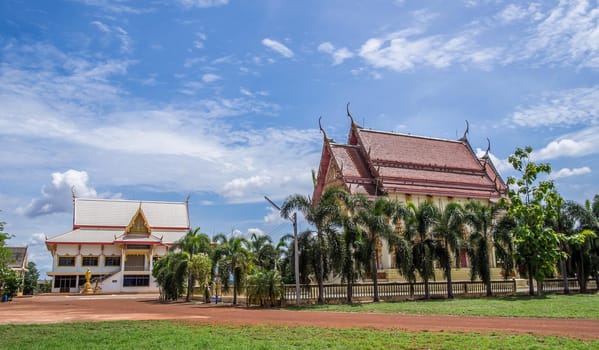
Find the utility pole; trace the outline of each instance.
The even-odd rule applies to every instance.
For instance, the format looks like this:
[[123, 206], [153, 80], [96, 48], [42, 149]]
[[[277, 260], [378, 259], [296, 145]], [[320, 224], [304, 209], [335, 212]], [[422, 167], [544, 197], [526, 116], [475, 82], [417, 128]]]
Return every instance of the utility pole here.
[[[294, 213], [290, 219], [293, 225], [294, 235], [294, 271], [295, 279], [296, 301], [296, 306], [300, 306], [300, 299], [301, 295], [300, 292], [299, 269], [299, 251], [298, 244], [297, 221], [297, 213]], [[265, 195], [264, 197], [267, 201], [280, 212], [281, 208], [269, 198]]]

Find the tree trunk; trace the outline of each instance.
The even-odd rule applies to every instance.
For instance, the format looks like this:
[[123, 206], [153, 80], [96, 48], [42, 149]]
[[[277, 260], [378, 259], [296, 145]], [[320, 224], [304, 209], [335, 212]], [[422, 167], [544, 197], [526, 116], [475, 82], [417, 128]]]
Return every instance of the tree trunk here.
[[570, 294], [568, 279], [567, 274], [567, 270], [565, 260], [563, 257], [560, 257], [560, 264], [562, 272], [562, 275], [564, 287], [564, 294]]
[[543, 294], [543, 281], [541, 280], [536, 280], [537, 284], [537, 294], [538, 296], [542, 296]]
[[322, 252], [320, 252], [319, 257], [319, 272], [317, 277], [318, 289], [318, 304], [323, 306], [324, 302], [324, 296], [323, 298], [324, 292], [324, 281], [323, 283], [324, 277], [324, 260]]
[[586, 293], [586, 276], [584, 268], [584, 262], [583, 247], [581, 246], [580, 254], [580, 258], [579, 267], [580, 265], [579, 272], [579, 279], [580, 293]]
[[425, 299], [428, 300], [430, 299], [430, 295], [429, 286], [428, 275], [427, 278], [424, 279], [425, 295]]
[[452, 279], [451, 266], [449, 266], [446, 272], [447, 278], [447, 287], [448, 299], [453, 299], [454, 297], [453, 292]]
[[534, 296], [535, 294], [532, 269], [532, 266], [528, 265], [528, 278], [529, 290], [529, 294], [530, 296]]
[[491, 297], [493, 295], [492, 292], [492, 285], [491, 281], [490, 270], [489, 272], [486, 279], [486, 295], [487, 297]]
[[192, 280], [191, 271], [188, 271], [187, 280], [187, 289], [186, 302], [190, 302], [191, 301], [192, 287]]
[[373, 288], [374, 296], [373, 300], [374, 302], [378, 302], [380, 301], [378, 287], [378, 276], [376, 262], [376, 256], [373, 256], [371, 267], [373, 283]]

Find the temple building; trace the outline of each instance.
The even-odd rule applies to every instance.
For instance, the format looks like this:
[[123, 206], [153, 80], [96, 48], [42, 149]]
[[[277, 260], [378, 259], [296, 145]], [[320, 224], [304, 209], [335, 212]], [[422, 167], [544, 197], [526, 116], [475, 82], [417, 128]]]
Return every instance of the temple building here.
[[[27, 269], [28, 263], [28, 247], [26, 246], [14, 247], [8, 246], [5, 248], [9, 251], [8, 264], [8, 268], [14, 270], [21, 281], [24, 282], [25, 275], [29, 269]], [[21, 296], [23, 293], [23, 283], [17, 292], [17, 296]]]
[[96, 292], [158, 292], [158, 287], [151, 275], [154, 261], [168, 253], [170, 247], [186, 235], [190, 228], [187, 202], [164, 202], [94, 199], [73, 198], [73, 230], [46, 240], [46, 245], [53, 257], [53, 268], [47, 274], [52, 277], [52, 292], [79, 292], [84, 283], [87, 270], [91, 271], [91, 281]]
[[[327, 137], [321, 126], [324, 138], [321, 158], [313, 196], [316, 204], [325, 190], [330, 187], [340, 187], [352, 194], [363, 194], [373, 199], [379, 196], [385, 196], [405, 203], [410, 202], [418, 205], [426, 200], [442, 208], [451, 202], [465, 203], [473, 199], [485, 205], [497, 202], [506, 195], [507, 187], [489, 157], [489, 146], [483, 158], [477, 157], [468, 140], [468, 127], [460, 139], [450, 140], [365, 129], [355, 123], [348, 110], [351, 124], [346, 144], [337, 143]], [[378, 266], [379, 270], [394, 270], [394, 258], [390, 256], [386, 242], [382, 242], [379, 248]], [[462, 267], [469, 266], [466, 251], [460, 254], [458, 265]]]

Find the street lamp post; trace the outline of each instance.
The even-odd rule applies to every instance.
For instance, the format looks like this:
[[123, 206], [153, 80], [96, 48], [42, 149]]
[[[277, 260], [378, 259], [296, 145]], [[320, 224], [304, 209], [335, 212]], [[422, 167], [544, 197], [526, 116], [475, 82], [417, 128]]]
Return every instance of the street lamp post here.
[[[297, 221], [297, 213], [294, 213], [290, 219], [293, 225], [294, 235], [294, 269], [295, 279], [296, 301], [296, 305], [300, 307], [300, 292], [299, 269], [299, 253], [298, 244]], [[266, 196], [263, 197], [280, 212], [282, 210], [279, 206]]]

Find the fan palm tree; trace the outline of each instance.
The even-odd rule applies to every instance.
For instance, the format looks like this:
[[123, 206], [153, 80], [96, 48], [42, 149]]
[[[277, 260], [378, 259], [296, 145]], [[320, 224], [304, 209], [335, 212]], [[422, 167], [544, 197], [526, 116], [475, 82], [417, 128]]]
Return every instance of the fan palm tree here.
[[242, 286], [243, 281], [251, 265], [251, 254], [249, 248], [249, 244], [248, 240], [242, 237], [234, 236], [228, 238], [223, 234], [218, 234], [214, 236], [214, 241], [218, 244], [215, 250], [214, 254], [218, 267], [218, 271], [223, 281], [223, 289], [226, 291], [230, 290], [229, 277], [233, 276], [233, 304], [237, 305], [237, 295]]
[[259, 235], [253, 232], [250, 238], [250, 249], [256, 266], [263, 269], [268, 270], [272, 270], [277, 267], [277, 263], [278, 253], [275, 247], [273, 246], [271, 237], [267, 235]]
[[452, 268], [452, 255], [457, 255], [462, 234], [464, 222], [464, 212], [462, 206], [458, 203], [449, 203], [443, 210], [439, 211], [439, 215], [433, 228], [433, 234], [440, 244], [437, 245], [437, 250], [435, 254], [437, 257], [440, 265], [444, 272], [447, 283], [447, 295], [449, 299], [453, 299], [452, 276], [451, 272]]
[[339, 207], [336, 201], [336, 193], [340, 189], [329, 189], [325, 191], [317, 204], [312, 201], [310, 197], [298, 194], [290, 195], [285, 201], [281, 207], [281, 216], [285, 218], [289, 219], [294, 211], [300, 211], [304, 216], [306, 220], [316, 228], [316, 241], [315, 252], [317, 255], [318, 266], [315, 271], [318, 287], [318, 304], [324, 304], [324, 281], [326, 274], [325, 267], [328, 257], [328, 239], [331, 234], [334, 234], [334, 219], [338, 217]]
[[486, 284], [486, 296], [492, 296], [491, 274], [490, 265], [490, 243], [492, 240], [493, 223], [502, 207], [498, 205], [484, 205], [476, 201], [470, 201], [465, 205], [466, 213], [465, 218], [471, 229], [469, 240], [468, 252], [471, 263], [471, 278], [474, 280], [477, 276]]
[[[180, 240], [174, 244], [174, 249], [180, 249], [184, 252], [188, 253], [190, 262], [193, 258], [195, 254], [202, 253], [209, 255], [211, 251], [211, 241], [208, 235], [204, 233], [200, 233], [200, 226], [194, 229], [190, 229], [186, 235]], [[187, 291], [186, 300], [187, 302], [191, 301], [191, 297], [193, 290], [194, 280], [191, 269], [188, 269], [187, 274]]]
[[433, 235], [432, 230], [435, 226], [439, 216], [437, 207], [427, 201], [417, 206], [412, 203], [408, 203], [406, 214], [404, 217], [404, 235], [406, 240], [412, 248], [412, 261], [413, 267], [418, 273], [424, 282], [425, 290], [425, 299], [430, 299], [429, 279], [434, 277], [434, 264], [436, 248], [436, 240]]
[[372, 277], [374, 294], [373, 301], [376, 302], [380, 301], [378, 286], [378, 264], [377, 247], [382, 238], [388, 239], [393, 235], [396, 225], [400, 218], [404, 216], [404, 207], [397, 202], [388, 200], [386, 197], [380, 197], [372, 201], [362, 202], [360, 207], [356, 213], [358, 226], [367, 233], [366, 255], [369, 261], [369, 271]]

